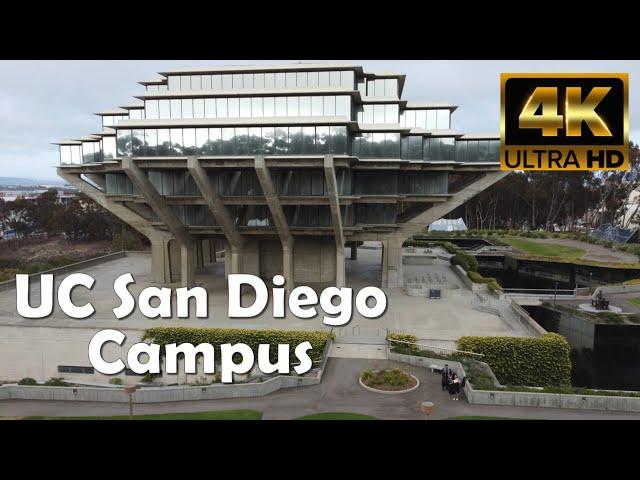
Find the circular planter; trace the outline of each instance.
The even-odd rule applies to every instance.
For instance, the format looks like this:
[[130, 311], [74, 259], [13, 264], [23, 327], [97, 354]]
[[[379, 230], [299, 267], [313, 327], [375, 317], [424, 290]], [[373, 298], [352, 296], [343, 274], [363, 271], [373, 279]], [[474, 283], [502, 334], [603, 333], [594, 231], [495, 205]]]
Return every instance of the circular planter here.
[[419, 388], [420, 384], [420, 380], [412, 374], [408, 374], [416, 381], [416, 384], [408, 389], [392, 391], [382, 390], [378, 389], [368, 386], [362, 381], [362, 377], [359, 377], [359, 383], [363, 388], [372, 392], [384, 394], [402, 394], [411, 392]]

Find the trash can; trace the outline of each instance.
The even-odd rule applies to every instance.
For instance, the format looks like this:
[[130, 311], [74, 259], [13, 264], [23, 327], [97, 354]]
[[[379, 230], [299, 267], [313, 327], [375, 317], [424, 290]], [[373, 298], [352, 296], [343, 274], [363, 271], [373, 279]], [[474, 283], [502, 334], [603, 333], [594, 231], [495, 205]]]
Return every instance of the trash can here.
[[421, 407], [421, 412], [425, 415], [429, 415], [432, 413], [433, 407], [434, 406], [433, 402], [427, 402], [429, 401], [425, 402], [422, 402]]

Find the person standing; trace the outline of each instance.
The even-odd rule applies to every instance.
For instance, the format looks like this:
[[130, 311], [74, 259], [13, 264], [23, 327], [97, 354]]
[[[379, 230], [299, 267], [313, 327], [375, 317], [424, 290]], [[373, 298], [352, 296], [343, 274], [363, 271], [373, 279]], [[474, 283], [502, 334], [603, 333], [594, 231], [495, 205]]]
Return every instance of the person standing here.
[[450, 388], [450, 393], [452, 393], [454, 402], [459, 400], [460, 388], [460, 379], [454, 372]]
[[441, 373], [442, 375], [442, 391], [444, 391], [448, 389], [450, 381], [450, 377], [451, 371], [449, 368], [448, 364], [445, 364], [445, 365]]

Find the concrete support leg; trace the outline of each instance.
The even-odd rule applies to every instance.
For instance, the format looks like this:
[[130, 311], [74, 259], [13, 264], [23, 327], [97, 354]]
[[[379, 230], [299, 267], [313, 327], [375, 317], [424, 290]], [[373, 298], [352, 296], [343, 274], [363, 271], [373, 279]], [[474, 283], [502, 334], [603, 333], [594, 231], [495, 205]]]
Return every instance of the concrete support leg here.
[[294, 286], [294, 256], [293, 247], [283, 245], [282, 253], [283, 259], [283, 275], [285, 279], [285, 287], [287, 291], [293, 290]]
[[402, 287], [404, 284], [402, 262], [402, 240], [391, 239], [389, 240], [383, 241], [382, 270], [382, 287], [387, 288], [393, 288]]
[[282, 245], [283, 259], [283, 275], [288, 285], [293, 285], [293, 277], [294, 273], [293, 264], [293, 259], [294, 239], [291, 233], [278, 195], [270, 173], [265, 161], [264, 156], [255, 156], [254, 163], [256, 174], [276, 228]]
[[189, 287], [193, 286], [195, 278], [196, 260], [196, 250], [193, 245], [188, 245], [180, 244], [180, 271], [181, 269], [180, 283], [182, 287]]
[[169, 242], [172, 238], [168, 236], [158, 236], [151, 239], [152, 271], [152, 282], [160, 284], [166, 284], [171, 283], [171, 271], [169, 253]]
[[345, 261], [345, 257], [344, 248], [336, 248], [336, 287], [341, 288], [345, 286], [346, 280]]
[[132, 183], [140, 192], [149, 206], [167, 227], [173, 236], [180, 244], [180, 262], [181, 284], [184, 286], [192, 286], [197, 262], [197, 252], [196, 241], [170, 207], [165, 199], [156, 189], [145, 174], [131, 157], [126, 157], [121, 160], [122, 168], [125, 173]]

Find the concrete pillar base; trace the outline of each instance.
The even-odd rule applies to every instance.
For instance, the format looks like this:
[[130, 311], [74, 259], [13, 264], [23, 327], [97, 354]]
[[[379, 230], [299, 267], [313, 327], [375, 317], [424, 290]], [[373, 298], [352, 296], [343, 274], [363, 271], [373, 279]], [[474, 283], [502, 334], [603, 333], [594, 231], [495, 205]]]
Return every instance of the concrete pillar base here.
[[195, 282], [196, 258], [196, 250], [194, 245], [180, 245], [180, 283], [182, 287], [192, 287]]
[[151, 238], [151, 244], [152, 268], [151, 266], [152, 282], [160, 284], [166, 284], [171, 283], [171, 273], [169, 248], [170, 236], [159, 235]]
[[335, 285], [337, 288], [341, 288], [345, 286], [346, 282], [345, 256], [344, 248], [336, 248], [336, 274]]
[[294, 287], [294, 251], [293, 246], [283, 246], [282, 252], [283, 270], [283, 275], [285, 279], [285, 287], [287, 291], [291, 291]]
[[403, 287], [404, 283], [402, 263], [402, 245], [403, 241], [393, 239], [384, 241], [383, 242], [382, 271], [382, 287], [387, 288], [394, 288]]

